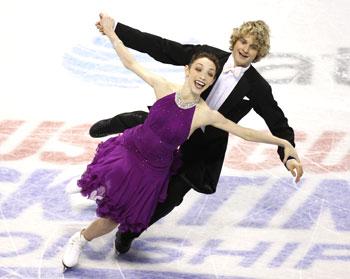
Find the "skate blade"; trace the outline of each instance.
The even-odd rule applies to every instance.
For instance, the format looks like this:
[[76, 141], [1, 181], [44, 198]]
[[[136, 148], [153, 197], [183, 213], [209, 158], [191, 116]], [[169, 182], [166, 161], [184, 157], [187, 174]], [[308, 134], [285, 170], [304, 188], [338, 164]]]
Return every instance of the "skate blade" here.
[[67, 270], [71, 269], [71, 267], [66, 266], [62, 260], [62, 271], [63, 273]]

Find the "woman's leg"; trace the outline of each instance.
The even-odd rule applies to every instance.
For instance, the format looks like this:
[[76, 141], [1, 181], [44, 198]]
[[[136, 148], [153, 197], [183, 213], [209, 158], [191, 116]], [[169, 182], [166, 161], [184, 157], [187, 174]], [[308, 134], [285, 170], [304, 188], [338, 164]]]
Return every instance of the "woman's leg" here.
[[76, 233], [69, 239], [68, 244], [64, 253], [62, 261], [65, 270], [69, 268], [73, 267], [78, 264], [79, 258], [81, 251], [87, 242], [92, 240], [98, 237], [106, 234], [110, 232], [116, 228], [117, 224], [113, 221], [109, 219], [105, 218], [99, 218], [91, 223], [87, 228], [81, 231]]
[[116, 228], [118, 224], [113, 221], [113, 220], [106, 218], [99, 218], [91, 223], [87, 228], [83, 230], [81, 234], [82, 234], [87, 241], [90, 241], [96, 238], [106, 234], [110, 232]]

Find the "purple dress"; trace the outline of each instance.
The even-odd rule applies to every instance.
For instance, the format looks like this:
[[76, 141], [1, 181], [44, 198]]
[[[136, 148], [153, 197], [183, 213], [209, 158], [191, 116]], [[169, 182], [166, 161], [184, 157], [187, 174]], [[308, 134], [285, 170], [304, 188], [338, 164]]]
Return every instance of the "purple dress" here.
[[101, 217], [109, 218], [120, 224], [119, 229], [124, 232], [126, 231], [139, 232], [147, 228], [158, 202], [164, 201], [166, 197], [169, 178], [177, 170], [181, 163], [179, 159], [178, 148], [188, 137], [195, 108], [183, 109], [177, 106], [175, 102], [175, 92], [158, 100], [154, 103], [144, 124], [125, 130], [123, 134], [109, 139], [99, 144], [94, 158], [78, 182], [82, 195], [87, 196], [91, 199], [96, 200], [97, 205], [96, 214]]

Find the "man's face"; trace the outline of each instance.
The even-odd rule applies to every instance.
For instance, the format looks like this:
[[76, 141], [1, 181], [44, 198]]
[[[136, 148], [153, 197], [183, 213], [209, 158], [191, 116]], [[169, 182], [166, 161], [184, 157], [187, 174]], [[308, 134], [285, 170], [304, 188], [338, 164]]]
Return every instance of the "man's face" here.
[[256, 57], [258, 53], [258, 47], [254, 40], [254, 37], [251, 35], [247, 35], [238, 39], [236, 42], [232, 51], [235, 66], [238, 66], [245, 67], [249, 66]]

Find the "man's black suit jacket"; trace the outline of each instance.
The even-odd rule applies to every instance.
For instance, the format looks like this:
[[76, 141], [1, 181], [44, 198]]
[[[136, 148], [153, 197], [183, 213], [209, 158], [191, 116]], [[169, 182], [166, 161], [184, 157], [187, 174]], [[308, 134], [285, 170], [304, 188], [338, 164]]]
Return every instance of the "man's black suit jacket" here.
[[[286, 139], [295, 146], [293, 129], [288, 125], [288, 121], [283, 112], [279, 107], [272, 94], [271, 86], [267, 82], [256, 70], [253, 66], [250, 66], [219, 110], [225, 117], [237, 123], [243, 117], [253, 108], [256, 113], [262, 117], [273, 135]], [[193, 188], [198, 191], [204, 193], [211, 193], [215, 192], [220, 175], [225, 155], [228, 138], [228, 133], [211, 126], [207, 126], [204, 133], [201, 129], [197, 129], [185, 143], [181, 146], [182, 158], [184, 163], [179, 175]], [[182, 44], [151, 34], [143, 32], [120, 23], [116, 25], [115, 31], [124, 44], [128, 47], [149, 55], [159, 62], [176, 65], [187, 65], [194, 53], [203, 51], [213, 53], [219, 58], [220, 64], [219, 74], [222, 71], [223, 67], [231, 53], [206, 45], [200, 45]], [[213, 85], [204, 92], [201, 96], [206, 99]], [[278, 152], [281, 159], [283, 158], [283, 149], [278, 147]]]

